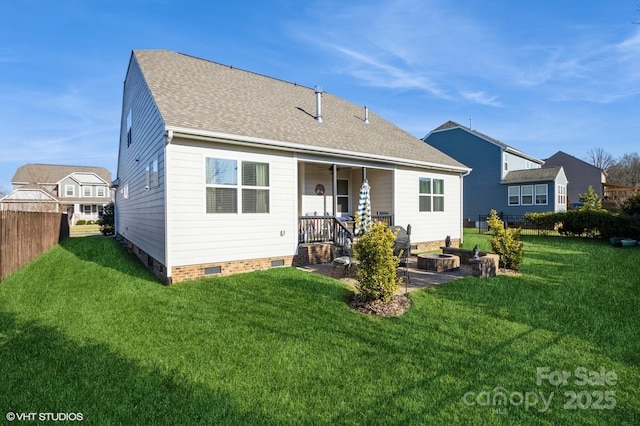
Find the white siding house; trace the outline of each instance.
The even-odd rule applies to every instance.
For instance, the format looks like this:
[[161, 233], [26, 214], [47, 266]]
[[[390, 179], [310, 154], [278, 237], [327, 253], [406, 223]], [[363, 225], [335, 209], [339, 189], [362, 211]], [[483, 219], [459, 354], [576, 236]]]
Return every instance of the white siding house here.
[[423, 248], [440, 246], [448, 234], [455, 243], [461, 240], [461, 204], [462, 178], [470, 169], [369, 111], [330, 94], [310, 88], [174, 52], [160, 51], [133, 51], [125, 80], [116, 189], [116, 232], [154, 273], [167, 283], [213, 275], [221, 275], [328, 259], [328, 245], [339, 238], [339, 231], [348, 230], [357, 207], [359, 190], [364, 178], [370, 183], [373, 216], [399, 226], [413, 225], [412, 243]]
[[13, 192], [0, 200], [0, 209], [39, 211], [67, 211], [70, 215], [70, 224], [76, 224], [79, 220], [92, 221], [97, 221], [105, 205], [113, 201], [110, 185], [111, 179], [111, 173], [106, 169], [102, 167], [38, 164], [29, 163], [18, 168], [12, 179]]

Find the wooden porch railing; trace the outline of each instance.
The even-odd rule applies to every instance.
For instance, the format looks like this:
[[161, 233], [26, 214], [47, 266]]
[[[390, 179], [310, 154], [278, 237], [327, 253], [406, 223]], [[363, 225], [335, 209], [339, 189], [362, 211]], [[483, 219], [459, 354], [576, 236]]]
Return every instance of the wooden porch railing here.
[[[299, 219], [299, 243], [332, 242], [338, 245], [344, 245], [347, 238], [353, 236], [355, 223], [352, 221], [341, 221], [332, 216], [301, 216]], [[393, 226], [393, 215], [382, 214], [384, 215], [371, 215], [374, 222], [382, 221], [388, 226]]]

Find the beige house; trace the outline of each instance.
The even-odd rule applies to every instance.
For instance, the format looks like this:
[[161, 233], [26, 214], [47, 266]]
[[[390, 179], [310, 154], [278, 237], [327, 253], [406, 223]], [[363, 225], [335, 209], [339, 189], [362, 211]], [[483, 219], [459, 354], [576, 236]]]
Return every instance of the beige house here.
[[66, 211], [71, 213], [70, 220], [73, 225], [79, 220], [97, 220], [105, 205], [113, 200], [112, 193], [110, 188], [111, 174], [108, 170], [102, 167], [74, 166], [29, 163], [18, 168], [12, 179], [12, 192], [0, 200], [0, 210], [47, 211], [51, 212]]
[[133, 51], [125, 78], [117, 175], [116, 180], [116, 234], [165, 282], [328, 260], [329, 245], [344, 237], [357, 209], [359, 189], [365, 177], [371, 186], [371, 206], [374, 217], [394, 225], [412, 225], [412, 243], [423, 248], [441, 246], [448, 234], [455, 243], [461, 239], [462, 180], [470, 169], [360, 105], [355, 105], [327, 92], [183, 54], [163, 50]]

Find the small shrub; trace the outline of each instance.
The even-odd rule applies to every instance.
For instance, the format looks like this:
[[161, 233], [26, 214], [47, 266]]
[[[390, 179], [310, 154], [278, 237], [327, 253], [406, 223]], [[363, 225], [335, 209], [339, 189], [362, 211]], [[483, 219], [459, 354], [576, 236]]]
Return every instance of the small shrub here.
[[524, 255], [522, 242], [520, 240], [520, 230], [513, 228], [505, 228], [503, 221], [499, 218], [495, 210], [491, 210], [488, 222], [490, 228], [493, 234], [490, 243], [493, 251], [500, 255], [500, 267], [519, 271], [522, 261]]
[[99, 214], [99, 218], [98, 223], [100, 226], [100, 230], [104, 236], [111, 236], [115, 234], [114, 209], [114, 203], [109, 203], [103, 208], [103, 212]]
[[586, 194], [579, 194], [579, 199], [582, 205], [578, 207], [577, 211], [594, 211], [601, 212], [606, 211], [602, 206], [601, 200], [598, 199], [598, 195], [594, 191], [592, 186], [589, 186]]
[[87, 221], [83, 219], [79, 220], [76, 223], [76, 225], [86, 225], [87, 223]]
[[640, 189], [636, 194], [628, 198], [622, 205], [622, 211], [626, 214], [630, 216], [640, 217]]
[[393, 255], [393, 250], [395, 235], [383, 222], [377, 222], [372, 225], [368, 232], [360, 237], [354, 248], [356, 258], [359, 262], [357, 270], [357, 282], [356, 287], [364, 300], [381, 300], [388, 303], [400, 286], [400, 279], [396, 274], [396, 270], [399, 263], [399, 258]]

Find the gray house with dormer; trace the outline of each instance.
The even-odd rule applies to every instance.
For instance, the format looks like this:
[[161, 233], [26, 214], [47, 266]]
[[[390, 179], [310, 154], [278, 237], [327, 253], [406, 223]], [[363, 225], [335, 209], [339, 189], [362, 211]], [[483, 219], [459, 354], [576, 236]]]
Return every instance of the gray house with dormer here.
[[494, 138], [449, 120], [423, 137], [423, 141], [473, 169], [464, 179], [463, 204], [463, 219], [472, 222], [478, 221], [480, 216], [487, 215], [493, 209], [504, 215], [522, 215], [531, 212], [566, 211], [566, 198], [568, 182], [562, 167], [544, 167], [544, 161], [527, 154]]
[[110, 188], [111, 174], [108, 170], [102, 167], [43, 164], [28, 163], [17, 169], [12, 179], [12, 192], [0, 200], [0, 209], [24, 211], [47, 211], [52, 212], [67, 211], [70, 215], [70, 223], [75, 224], [78, 220], [97, 221], [105, 205], [113, 201], [112, 193]]

